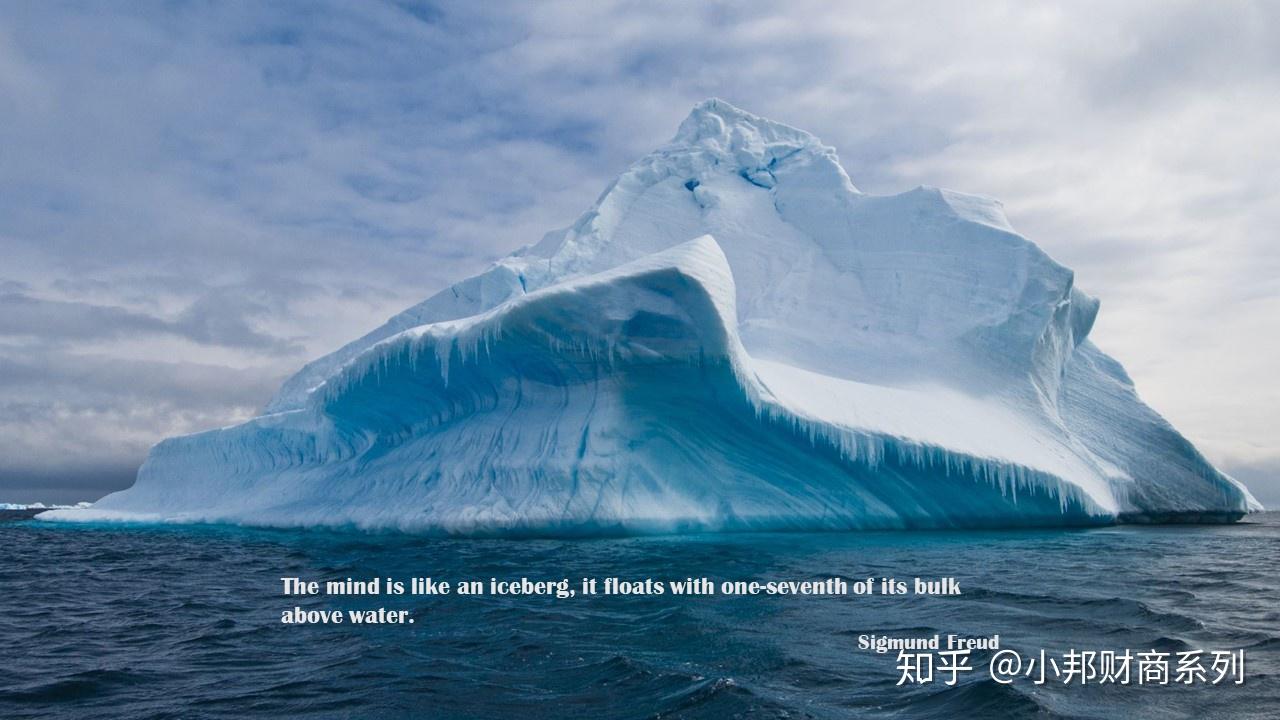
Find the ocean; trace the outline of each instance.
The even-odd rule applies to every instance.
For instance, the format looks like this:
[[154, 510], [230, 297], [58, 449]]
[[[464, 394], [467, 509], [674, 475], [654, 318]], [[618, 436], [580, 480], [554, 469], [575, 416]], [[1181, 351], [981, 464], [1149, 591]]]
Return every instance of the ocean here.
[[[0, 524], [0, 717], [10, 718], [964, 718], [1276, 718], [1280, 712], [1280, 515], [1266, 512], [1230, 526], [1130, 526], [1033, 531], [740, 534], [574, 539], [447, 539], [399, 534], [206, 526], [74, 526], [21, 519]], [[999, 636], [1000, 646], [1028, 662], [1078, 651], [1244, 651], [1243, 681], [1144, 683], [1043, 681], [1034, 672], [997, 682], [988, 670], [995, 650], [974, 649], [951, 687], [935, 671], [933, 683], [902, 683], [897, 651], [880, 654], [858, 647], [867, 636], [918, 638]], [[366, 581], [373, 578], [502, 581], [568, 581], [576, 588], [582, 578], [737, 581], [955, 578], [959, 596], [595, 595], [285, 597], [281, 577]], [[414, 624], [287, 625], [280, 622], [283, 611], [381, 608], [408, 610]]]

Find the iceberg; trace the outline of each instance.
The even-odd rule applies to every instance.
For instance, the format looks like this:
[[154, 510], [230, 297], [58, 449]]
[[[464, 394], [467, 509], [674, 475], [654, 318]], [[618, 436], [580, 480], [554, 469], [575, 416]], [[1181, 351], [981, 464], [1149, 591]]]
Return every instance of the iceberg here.
[[1076, 287], [1073, 273], [1012, 229], [995, 200], [926, 186], [890, 197], [865, 194], [852, 184], [832, 149], [807, 133], [711, 100], [696, 105], [671, 142], [627, 168], [577, 221], [397, 315], [371, 333], [300, 369], [256, 418], [237, 426], [164, 440], [153, 448], [133, 486], [83, 509], [54, 510], [40, 519], [226, 522], [266, 525], [332, 525], [462, 534], [547, 534], [1077, 525], [1120, 522], [1233, 521], [1260, 507], [1243, 485], [1218, 470], [1137, 395], [1124, 369], [1087, 339], [1100, 303]]

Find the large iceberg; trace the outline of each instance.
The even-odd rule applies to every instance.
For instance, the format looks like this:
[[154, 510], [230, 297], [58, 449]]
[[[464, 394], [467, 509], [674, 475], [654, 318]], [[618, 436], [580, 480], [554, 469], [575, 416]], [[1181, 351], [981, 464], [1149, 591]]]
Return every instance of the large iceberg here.
[[42, 518], [219, 521], [274, 525], [347, 525], [461, 533], [575, 533], [719, 530], [1019, 526], [1145, 521], [1230, 521], [1260, 507], [1242, 485], [1213, 467], [1186, 439], [1139, 399], [1122, 367], [1087, 340], [1099, 303], [1075, 287], [1073, 273], [1014, 231], [995, 200], [924, 186], [892, 197], [863, 194], [851, 183], [833, 151], [811, 135], [711, 99], [696, 107], [671, 142], [633, 165], [575, 222], [396, 316], [375, 331], [306, 366], [285, 384], [261, 416], [241, 425], [162, 441], [152, 450], [134, 485], [85, 509], [53, 511]]

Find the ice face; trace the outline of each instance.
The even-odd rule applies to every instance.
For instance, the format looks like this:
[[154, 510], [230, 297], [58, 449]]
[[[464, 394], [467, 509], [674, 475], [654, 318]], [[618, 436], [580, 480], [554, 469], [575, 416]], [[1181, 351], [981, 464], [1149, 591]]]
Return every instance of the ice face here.
[[52, 517], [139, 517], [293, 524], [355, 524], [460, 532], [580, 532], [742, 528], [969, 526], [1106, 522], [1121, 519], [1233, 519], [1257, 505], [1242, 486], [1217, 471], [1138, 397], [1121, 369], [1086, 340], [1099, 304], [1074, 286], [1074, 275], [1012, 229], [996, 201], [927, 187], [884, 198], [858, 192], [829, 148], [806, 133], [710, 100], [696, 107], [672, 141], [626, 170], [576, 222], [396, 316], [366, 336], [310, 364], [287, 382], [262, 417], [238, 427], [164, 441], [154, 449], [133, 488], [100, 501], [91, 512], [51, 512]]

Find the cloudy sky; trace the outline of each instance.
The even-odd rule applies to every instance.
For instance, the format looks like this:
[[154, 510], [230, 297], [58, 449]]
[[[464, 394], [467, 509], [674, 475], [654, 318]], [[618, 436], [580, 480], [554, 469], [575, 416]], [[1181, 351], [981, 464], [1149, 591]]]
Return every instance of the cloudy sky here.
[[127, 485], [150, 444], [167, 435], [225, 425], [254, 414], [288, 372], [550, 229], [570, 223], [629, 162], [667, 140], [692, 104], [711, 95], [813, 132], [838, 149], [851, 178], [865, 192], [894, 193], [925, 183], [1000, 197], [1015, 227], [1077, 271], [1078, 284], [1104, 301], [1093, 338], [1128, 367], [1142, 395], [1226, 469], [1251, 482], [1262, 499], [1280, 503], [1280, 236], [1280, 47], [1277, 3], [1073, 3], [1056, 8], [1020, 2], [951, 3], [576, 3], [117, 3], [116, 7], [0, 2], [0, 501], [76, 501]]

